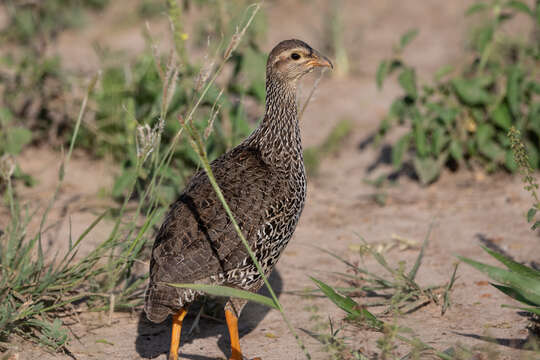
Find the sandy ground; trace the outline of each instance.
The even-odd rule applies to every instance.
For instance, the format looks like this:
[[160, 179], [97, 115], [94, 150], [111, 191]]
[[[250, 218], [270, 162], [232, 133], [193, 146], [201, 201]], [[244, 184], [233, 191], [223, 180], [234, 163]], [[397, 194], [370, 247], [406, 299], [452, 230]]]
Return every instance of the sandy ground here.
[[[529, 231], [524, 214], [531, 202], [518, 180], [503, 174], [487, 178], [482, 174], [469, 172], [445, 173], [437, 184], [423, 188], [407, 177], [400, 177], [398, 186], [386, 187], [387, 201], [384, 207], [372, 200], [376, 190], [362, 181], [390, 169], [380, 151], [370, 146], [361, 146], [374, 130], [398, 90], [390, 84], [383, 92], [378, 92], [373, 81], [378, 61], [388, 54], [401, 33], [412, 27], [419, 27], [420, 35], [404, 55], [425, 73], [433, 73], [441, 64], [459, 61], [467, 24], [461, 15], [471, 1], [458, 0], [446, 2], [432, 0], [412, 3], [389, 0], [359, 2], [351, 0], [342, 2], [348, 30], [345, 37], [350, 50], [352, 74], [345, 78], [325, 77], [302, 121], [302, 135], [307, 146], [319, 143], [335, 123], [344, 117], [354, 121], [354, 130], [338, 154], [324, 161], [318, 176], [309, 180], [307, 205], [294, 237], [272, 275], [271, 281], [292, 323], [314, 359], [327, 359], [331, 357], [309, 333], [330, 331], [323, 327], [329, 316], [339, 325], [344, 314], [324, 298], [297, 296], [294, 291], [313, 287], [309, 277], [314, 275], [331, 283], [337, 282], [328, 272], [346, 270], [343, 265], [324, 253], [313, 249], [311, 244], [330, 250], [352, 261], [361, 262], [372, 271], [383, 272], [370, 258], [363, 259], [350, 247], [361, 243], [360, 236], [370, 243], [386, 243], [395, 235], [421, 242], [432, 223], [433, 228], [418, 279], [421, 285], [441, 284], [448, 281], [458, 254], [493, 263], [479, 246], [481, 238], [488, 238], [523, 262], [539, 261], [540, 241], [537, 233]], [[439, 305], [431, 304], [405, 316], [383, 318], [411, 328], [419, 338], [440, 350], [460, 344], [473, 348], [488, 348], [498, 354], [478, 359], [534, 359], [534, 354], [521, 349], [527, 337], [526, 318], [514, 310], [501, 308], [500, 304], [513, 302], [488, 285], [485, 276], [462, 264], [451, 298], [452, 307], [441, 317]], [[70, 349], [77, 359], [166, 359], [169, 343], [169, 323], [154, 325], [145, 321], [143, 314], [117, 313], [109, 326], [106, 314], [84, 315], [70, 327], [74, 336]], [[104, 162], [97, 163], [83, 154], [77, 154], [68, 170], [66, 184], [60, 196], [58, 207], [50, 217], [54, 220], [46, 238], [52, 248], [65, 244], [70, 217], [74, 236], [81, 233], [108, 202], [97, 195], [111, 184], [113, 167]], [[260, 356], [266, 360], [305, 358], [277, 311], [270, 311], [258, 305], [249, 304], [240, 318], [241, 340], [246, 357]], [[304, 2], [273, 1], [267, 4], [269, 31], [266, 50], [282, 38], [299, 37], [320, 49], [324, 43], [324, 14], [328, 6], [324, 1]], [[201, 319], [200, 332], [182, 336], [181, 357], [196, 360], [225, 358], [229, 355], [227, 330], [223, 322]], [[19, 159], [22, 168], [41, 180], [36, 187], [26, 190], [23, 196], [38, 205], [44, 204], [54, 189], [59, 155], [43, 148], [27, 150]], [[372, 355], [377, 352], [375, 341], [381, 335], [369, 331], [349, 329], [346, 333], [354, 347]], [[140, 51], [140, 33], [127, 26], [103, 41], [109, 44], [124, 44], [131, 51]], [[21, 344], [20, 359], [61, 358], [68, 356], [47, 353], [29, 344]], [[393, 250], [384, 255], [392, 265], [404, 260], [411, 267], [418, 250]], [[89, 29], [67, 34], [58, 45], [59, 49], [68, 49], [71, 42], [85, 30], [93, 40], [103, 37], [103, 30]], [[110, 228], [106, 224], [93, 232], [88, 239], [89, 244], [100, 241]], [[402, 357], [408, 351], [401, 345], [394, 352]], [[87, 54], [83, 43], [76, 52]], [[485, 340], [486, 335], [496, 339], [496, 344]], [[364, 303], [373, 299], [357, 298], [357, 302]]]

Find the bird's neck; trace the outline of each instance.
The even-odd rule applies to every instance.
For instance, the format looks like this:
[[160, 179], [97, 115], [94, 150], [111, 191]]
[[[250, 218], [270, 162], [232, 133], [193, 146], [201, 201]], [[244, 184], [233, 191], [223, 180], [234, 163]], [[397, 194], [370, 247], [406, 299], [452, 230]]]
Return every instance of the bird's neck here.
[[302, 163], [302, 148], [297, 113], [297, 87], [296, 82], [290, 82], [281, 80], [271, 76], [267, 76], [266, 89], [266, 106], [264, 118], [259, 126], [254, 132], [251, 140], [255, 143], [260, 150], [265, 162], [278, 166], [284, 166], [288, 167], [292, 166], [296, 163]]

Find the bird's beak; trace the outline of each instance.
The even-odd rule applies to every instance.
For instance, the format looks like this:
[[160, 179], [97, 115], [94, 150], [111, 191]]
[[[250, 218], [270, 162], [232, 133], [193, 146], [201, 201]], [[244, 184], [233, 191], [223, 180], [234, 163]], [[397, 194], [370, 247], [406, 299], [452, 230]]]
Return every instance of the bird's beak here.
[[312, 67], [329, 67], [327, 68], [333, 69], [334, 68], [332, 62], [325, 56], [321, 54], [316, 51], [314, 51], [312, 55], [312, 60], [310, 60], [307, 64]]

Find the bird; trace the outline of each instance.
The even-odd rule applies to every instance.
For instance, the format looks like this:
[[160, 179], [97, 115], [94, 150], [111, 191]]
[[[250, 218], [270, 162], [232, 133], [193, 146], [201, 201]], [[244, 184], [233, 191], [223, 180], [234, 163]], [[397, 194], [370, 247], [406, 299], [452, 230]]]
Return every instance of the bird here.
[[[298, 115], [297, 90], [299, 79], [317, 68], [333, 68], [333, 62], [303, 41], [291, 39], [279, 42], [271, 51], [267, 59], [265, 112], [260, 124], [241, 143], [212, 162], [210, 166], [217, 182], [243, 234], [265, 274], [269, 275], [292, 236], [304, 207], [306, 196], [306, 176], [304, 167]], [[149, 281], [145, 294], [145, 312], [148, 319], [156, 324], [162, 322], [172, 314], [172, 327], [169, 360], [178, 360], [182, 323], [190, 305], [202, 293], [197, 290], [171, 287], [169, 283], [217, 284], [254, 292], [261, 288], [263, 280], [213, 189], [206, 173], [201, 170], [192, 177], [177, 200], [172, 204], [156, 236], [151, 255]], [[230, 360], [243, 360], [238, 331], [238, 318], [247, 301], [239, 298], [229, 298], [225, 305], [225, 317], [230, 336], [231, 354]]]

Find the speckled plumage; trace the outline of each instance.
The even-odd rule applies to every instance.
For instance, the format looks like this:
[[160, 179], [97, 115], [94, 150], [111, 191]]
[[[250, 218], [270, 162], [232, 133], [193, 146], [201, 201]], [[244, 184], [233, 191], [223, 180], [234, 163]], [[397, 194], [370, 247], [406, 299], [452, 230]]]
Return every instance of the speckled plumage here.
[[[295, 72], [286, 68], [287, 50], [301, 48], [308, 55], [315, 51], [299, 40], [288, 40], [280, 43], [273, 49], [268, 58], [266, 88], [267, 92], [265, 116], [257, 129], [239, 145], [212, 162], [211, 166], [217, 181], [242, 231], [266, 274], [270, 273], [294, 232], [304, 205], [306, 193], [306, 183], [297, 113], [296, 86], [298, 79], [313, 68]], [[194, 175], [181, 196], [172, 206], [158, 234], [153, 248], [150, 266], [150, 282], [146, 293], [145, 310], [148, 318], [154, 322], [162, 322], [168, 315], [191, 303], [199, 293], [193, 290], [173, 288], [163, 283], [193, 283], [220, 284], [257, 292], [263, 282], [213, 190], [205, 173], [201, 171]], [[245, 302], [234, 298], [226, 306], [239, 314]]]

